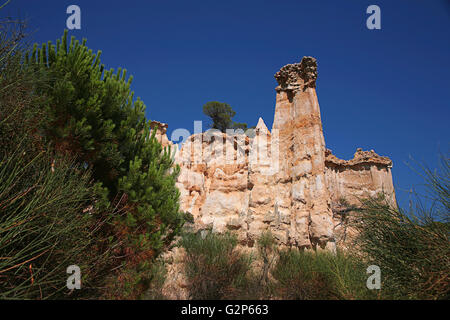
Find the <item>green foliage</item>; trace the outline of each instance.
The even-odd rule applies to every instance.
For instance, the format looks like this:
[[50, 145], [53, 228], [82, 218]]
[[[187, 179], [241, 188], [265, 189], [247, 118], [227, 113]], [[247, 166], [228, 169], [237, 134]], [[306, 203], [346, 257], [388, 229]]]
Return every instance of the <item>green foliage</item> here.
[[188, 233], [184, 235], [180, 243], [186, 250], [185, 271], [188, 281], [188, 289], [192, 299], [293, 299], [373, 299], [378, 298], [377, 293], [366, 288], [367, 275], [366, 271], [367, 265], [356, 257], [348, 253], [339, 252], [335, 254], [323, 251], [317, 252], [305, 252], [297, 249], [281, 250], [277, 247], [275, 240], [270, 232], [265, 232], [258, 238], [257, 245], [260, 259], [256, 259], [243, 253], [237, 247], [236, 238], [230, 234], [207, 233], [204, 238], [199, 234]]
[[[140, 297], [153, 286], [154, 272], [153, 260], [180, 230], [184, 220], [178, 205], [179, 192], [174, 185], [179, 169], [173, 168], [170, 149], [163, 150], [150, 130], [142, 101], [133, 99], [133, 94], [130, 90], [131, 78], [126, 81], [126, 71], [105, 71], [100, 62], [100, 53], [95, 55], [85, 45], [74, 40], [67, 42], [67, 33], [54, 45], [50, 42], [24, 55], [19, 48], [22, 35], [11, 28], [10, 36], [0, 38], [0, 152], [1, 158], [0, 233], [0, 289], [3, 298], [52, 298], [65, 297], [66, 266], [77, 263], [82, 269], [82, 291], [71, 293], [70, 298], [111, 297], [115, 298]], [[119, 293], [114, 289], [129, 288]]]
[[365, 299], [376, 298], [375, 294], [365, 287], [367, 278], [365, 266], [355, 258], [350, 255], [339, 252], [336, 255], [328, 252], [316, 252], [300, 251], [296, 249], [280, 251], [278, 260], [272, 272], [273, 276], [278, 281], [277, 294], [284, 299], [314, 300], [315, 299]]
[[[41, 120], [39, 113], [39, 109], [40, 97], [34, 94], [38, 82], [44, 82], [35, 73], [23, 69], [21, 64], [23, 48], [20, 41], [24, 38], [23, 29], [23, 24], [8, 20], [4, 20], [0, 22], [0, 149], [4, 156], [8, 154], [12, 154], [20, 140], [27, 139], [26, 143], [39, 143], [37, 136], [37, 129]], [[29, 134], [24, 133], [33, 133], [33, 135]]]
[[357, 227], [360, 233], [358, 244], [361, 248], [367, 260], [381, 268], [383, 281], [382, 288], [384, 295], [389, 298], [400, 299], [441, 299], [450, 297], [450, 262], [449, 221], [450, 213], [448, 205], [449, 201], [449, 158], [442, 157], [442, 171], [432, 171], [425, 168], [422, 172], [428, 188], [428, 200], [432, 200], [432, 205], [424, 206], [418, 197], [415, 205], [408, 213], [399, 208], [393, 208], [386, 199], [382, 196], [365, 200], [359, 213]]
[[46, 139], [56, 150], [73, 155], [81, 165], [87, 166], [92, 170], [99, 199], [97, 207], [108, 207], [118, 193], [125, 193], [127, 214], [118, 218], [119, 224], [118, 228], [125, 234], [124, 241], [135, 251], [153, 251], [155, 256], [160, 252], [164, 245], [168, 244], [178, 232], [183, 223], [183, 216], [179, 211], [179, 193], [175, 186], [175, 181], [179, 172], [178, 168], [171, 169], [173, 164], [170, 148], [164, 151], [150, 130], [150, 124], [145, 117], [145, 105], [139, 98], [135, 100], [130, 88], [132, 77], [126, 79], [126, 70], [119, 69], [106, 71], [100, 60], [101, 52], [94, 54], [86, 45], [85, 38], [81, 43], [73, 37], [68, 44], [67, 30], [55, 46], [51, 41], [39, 47], [35, 45], [32, 52], [26, 57], [27, 65], [34, 70], [41, 70], [49, 75], [49, 83], [38, 88], [37, 92], [46, 97], [45, 110], [50, 117], [44, 129]]
[[261, 234], [257, 241], [257, 246], [259, 254], [263, 262], [263, 266], [260, 283], [268, 285], [270, 281], [269, 280], [269, 273], [276, 258], [277, 248], [276, 240], [275, 239], [270, 231], [266, 231]]
[[250, 268], [251, 258], [237, 250], [237, 241], [236, 237], [228, 233], [223, 235], [209, 232], [203, 238], [200, 234], [188, 233], [183, 235], [180, 244], [186, 251], [185, 270], [188, 280], [188, 287], [191, 298], [196, 299], [204, 299], [208, 300], [233, 298], [246, 280], [246, 275]]
[[[92, 207], [95, 201], [90, 171], [81, 167], [70, 157], [57, 154], [44, 143], [41, 128], [47, 117], [41, 105], [46, 99], [42, 96], [36, 94], [37, 86], [45, 85], [47, 78], [36, 70], [31, 70], [22, 66], [23, 49], [21, 42], [23, 25], [12, 21], [1, 22], [0, 55], [1, 64], [0, 71], [0, 299], [37, 299], [64, 298], [85, 297], [100, 296], [97, 288], [102, 285], [106, 270], [116, 265], [109, 249], [117, 243], [108, 241], [109, 248], [105, 248], [106, 229], [110, 218], [106, 213], [97, 212], [94, 217]], [[74, 263], [81, 267], [83, 291], [69, 293], [65, 285], [67, 277], [66, 268]]]
[[294, 251], [281, 252], [278, 262], [275, 267], [273, 272], [273, 276], [280, 283], [279, 292], [284, 299], [293, 299], [297, 300], [314, 299], [331, 299], [331, 288], [322, 269], [323, 265], [317, 264], [318, 260], [316, 260], [313, 253]]
[[[89, 255], [89, 249], [93, 232], [93, 222], [88, 213], [83, 213], [86, 204], [90, 202], [89, 173], [76, 167], [74, 163], [66, 159], [58, 159], [52, 171], [52, 160], [46, 153], [39, 153], [31, 160], [25, 160], [23, 154], [30, 151], [21, 143], [12, 155], [1, 158], [0, 167], [0, 299], [43, 299], [64, 297], [63, 291], [67, 277], [66, 269], [69, 265], [78, 264], [85, 275], [93, 271], [93, 267], [102, 257]], [[88, 282], [83, 284], [89, 286]]]
[[158, 261], [152, 265], [150, 271], [149, 284], [150, 282], [148, 289], [142, 297], [142, 299], [149, 300], [161, 300], [166, 299], [162, 291], [163, 286], [166, 280], [167, 271], [165, 265], [162, 261]]
[[223, 103], [215, 101], [207, 102], [203, 107], [203, 113], [212, 119], [213, 123], [212, 123], [210, 128], [219, 130], [224, 133], [227, 129], [238, 129], [247, 130], [247, 124], [234, 122], [232, 120], [236, 113], [228, 103]]
[[166, 277], [166, 271], [164, 263], [160, 260], [152, 261], [149, 260], [136, 266], [124, 266], [119, 274], [111, 274], [106, 284], [106, 290], [101, 298], [111, 300], [160, 300], [165, 299], [162, 290]]
[[81, 44], [72, 37], [69, 45], [67, 42], [67, 30], [55, 46], [50, 42], [39, 47], [35, 45], [32, 52], [27, 56], [27, 62], [33, 68], [45, 71], [49, 76], [49, 83], [39, 88], [38, 94], [46, 96], [46, 108], [49, 118], [46, 128], [46, 135], [50, 142], [58, 150], [70, 152], [77, 156], [80, 162], [85, 162], [93, 169], [94, 177], [106, 187], [111, 194], [115, 194], [117, 190], [117, 179], [127, 173], [130, 160], [134, 160], [134, 154], [141, 148], [144, 143], [147, 126], [144, 112], [145, 108], [143, 102], [138, 99], [133, 102], [133, 95], [130, 91], [131, 77], [126, 81], [126, 70], [119, 69], [115, 74], [113, 70], [105, 71], [100, 61], [101, 52], [94, 54], [86, 46], [86, 39]]

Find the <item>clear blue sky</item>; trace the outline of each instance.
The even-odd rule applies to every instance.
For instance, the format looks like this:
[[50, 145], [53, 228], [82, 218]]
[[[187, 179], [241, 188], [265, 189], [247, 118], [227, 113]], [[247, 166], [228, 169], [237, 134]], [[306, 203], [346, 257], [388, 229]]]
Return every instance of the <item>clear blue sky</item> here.
[[[354, 0], [290, 1], [193, 1], [39, 0], [13, 0], [0, 14], [28, 19], [33, 42], [45, 42], [60, 37], [65, 27], [67, 5], [78, 4], [82, 11], [82, 30], [69, 32], [79, 38], [86, 37], [90, 48], [103, 51], [103, 62], [109, 68], [125, 67], [134, 77], [133, 89], [147, 104], [147, 114], [150, 119], [169, 123], [169, 129], [185, 128], [193, 132], [193, 120], [206, 120], [202, 114], [202, 105], [208, 101], [215, 100], [229, 103], [237, 112], [236, 121], [255, 125], [260, 115], [271, 128], [274, 113], [276, 80], [272, 76], [283, 65], [300, 61], [303, 56], [309, 55], [318, 58], [319, 72], [317, 90], [322, 113], [326, 144], [339, 158], [350, 159], [357, 148], [373, 149], [379, 154], [389, 156], [394, 162], [393, 174], [399, 200], [403, 206], [408, 198], [405, 191], [421, 183], [421, 179], [405, 165], [410, 156], [433, 167], [437, 165], [439, 151], [449, 154], [450, 54], [450, 4], [448, 0], [397, 0], [375, 1]], [[366, 8], [373, 3], [381, 7], [382, 29], [370, 31], [366, 27]]]

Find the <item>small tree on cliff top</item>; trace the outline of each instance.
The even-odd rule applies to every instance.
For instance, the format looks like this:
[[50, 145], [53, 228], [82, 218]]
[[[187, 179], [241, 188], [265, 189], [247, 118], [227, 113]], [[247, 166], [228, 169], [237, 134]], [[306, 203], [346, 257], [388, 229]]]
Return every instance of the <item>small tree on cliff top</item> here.
[[247, 124], [243, 123], [238, 123], [231, 120], [236, 114], [236, 113], [229, 104], [215, 101], [207, 102], [203, 107], [203, 113], [212, 119], [213, 123], [209, 126], [213, 129], [217, 129], [224, 133], [228, 129], [240, 129], [247, 130]]

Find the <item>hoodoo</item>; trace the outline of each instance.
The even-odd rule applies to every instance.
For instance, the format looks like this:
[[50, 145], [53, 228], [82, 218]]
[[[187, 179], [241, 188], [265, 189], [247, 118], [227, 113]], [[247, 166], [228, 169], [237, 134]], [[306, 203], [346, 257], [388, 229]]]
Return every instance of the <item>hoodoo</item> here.
[[[176, 163], [180, 165], [181, 171], [177, 184], [181, 194], [181, 209], [193, 215], [195, 230], [210, 229], [216, 232], [232, 231], [236, 233], [241, 244], [251, 247], [263, 231], [270, 230], [280, 245], [295, 246], [301, 248], [335, 250], [336, 245], [344, 244], [349, 232], [342, 222], [341, 210], [342, 202], [356, 205], [361, 198], [384, 193], [395, 205], [395, 198], [391, 172], [392, 163], [389, 158], [379, 156], [373, 151], [357, 150], [354, 159], [347, 161], [336, 158], [325, 145], [318, 99], [316, 94], [317, 64], [313, 57], [304, 57], [301, 62], [284, 66], [274, 75], [277, 81], [275, 115], [271, 132], [260, 117], [254, 134], [245, 135], [241, 133], [227, 134], [219, 132], [206, 132], [189, 137], [175, 156]], [[154, 122], [154, 126], [158, 129], [158, 139], [165, 145], [170, 143], [165, 136], [166, 125]]]
[[318, 246], [334, 248], [334, 242], [332, 214], [330, 206], [330, 197], [325, 181], [325, 146], [319, 105], [315, 89], [317, 76], [317, 68], [316, 59], [309, 57], [304, 57], [300, 63], [286, 65], [274, 76], [280, 85], [276, 88], [277, 94], [273, 130], [278, 130], [280, 138], [280, 153], [284, 155], [280, 160], [281, 181], [276, 187], [276, 203], [282, 203], [284, 208], [290, 210], [289, 243], [302, 247]]

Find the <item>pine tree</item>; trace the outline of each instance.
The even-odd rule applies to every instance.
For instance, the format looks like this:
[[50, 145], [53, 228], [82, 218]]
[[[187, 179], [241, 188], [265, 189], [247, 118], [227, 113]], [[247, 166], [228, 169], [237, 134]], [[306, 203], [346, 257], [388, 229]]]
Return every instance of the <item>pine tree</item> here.
[[207, 103], [203, 107], [203, 113], [212, 119], [212, 124], [209, 126], [213, 129], [216, 129], [222, 132], [226, 132], [227, 129], [238, 129], [247, 130], [247, 123], [241, 123], [235, 122], [231, 119], [236, 115], [236, 113], [229, 104], [216, 101], [212, 101]]
[[145, 104], [138, 98], [134, 100], [134, 94], [130, 88], [133, 77], [126, 78], [126, 70], [106, 70], [100, 60], [101, 52], [94, 54], [86, 45], [86, 38], [81, 43], [73, 37], [68, 44], [67, 29], [62, 38], [55, 43], [49, 42], [39, 47], [35, 45], [32, 51], [26, 57], [26, 65], [49, 77], [48, 85], [38, 88], [40, 94], [46, 96], [45, 112], [50, 116], [43, 129], [43, 135], [56, 150], [75, 156], [80, 164], [91, 169], [100, 197], [104, 200], [97, 205], [110, 206], [117, 195], [124, 194], [127, 200], [125, 206], [127, 214], [116, 218], [117, 227], [122, 229], [125, 241], [131, 251], [136, 255], [146, 252], [145, 256], [156, 256], [162, 249], [179, 231], [185, 219], [179, 209], [179, 192], [174, 185], [180, 168], [174, 167], [170, 148], [163, 150], [150, 128], [150, 123], [145, 116]]

